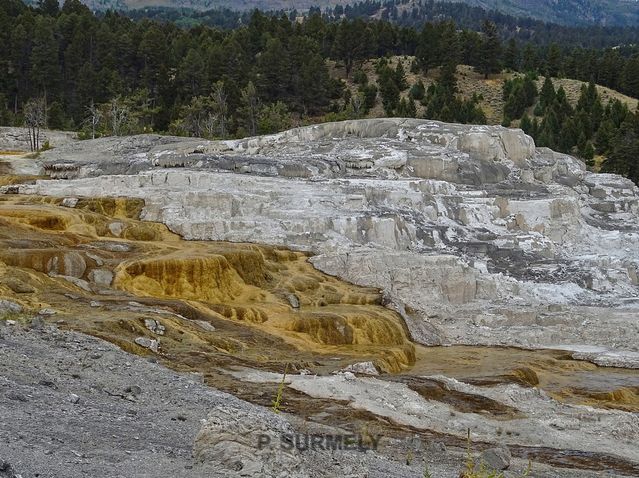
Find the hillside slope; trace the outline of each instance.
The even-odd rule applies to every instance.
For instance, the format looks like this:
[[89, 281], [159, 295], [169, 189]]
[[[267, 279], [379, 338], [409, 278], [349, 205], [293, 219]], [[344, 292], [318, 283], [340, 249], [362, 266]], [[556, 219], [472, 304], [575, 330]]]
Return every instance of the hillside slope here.
[[[351, 0], [294, 0], [290, 1], [284, 0], [80, 0], [86, 5], [94, 11], [102, 11], [110, 9], [136, 9], [154, 7], [191, 8], [197, 10], [207, 10], [219, 8], [227, 8], [235, 10], [250, 10], [254, 9], [267, 10], [288, 10], [292, 9], [307, 10], [314, 6], [326, 7], [340, 4], [345, 5], [351, 3], [355, 3]], [[25, 0], [26, 3], [37, 4], [37, 0]]]
[[[449, 0], [453, 2], [459, 2], [520, 17], [528, 17], [553, 23], [568, 25], [578, 25], [635, 26], [639, 25], [639, 3], [635, 0]], [[358, 3], [359, 0], [200, 0], [81, 0], [93, 10], [120, 9], [136, 9], [150, 7], [192, 8], [198, 10], [208, 10], [222, 7], [237, 10], [249, 10], [257, 8], [263, 10], [307, 10], [311, 7], [325, 7]], [[412, 9], [416, 0], [404, 0], [397, 2], [397, 9]], [[34, 0], [28, 0], [33, 4], [38, 3]], [[379, 2], [381, 6], [387, 2]]]
[[529, 17], [551, 22], [569, 25], [588, 24], [613, 25], [632, 25], [636, 26], [639, 22], [639, 2], [632, 0], [453, 0], [490, 9], [494, 9], [511, 15]]
[[[471, 66], [461, 65], [457, 67], [457, 80], [460, 93], [468, 98], [476, 93], [484, 97], [480, 104], [486, 115], [489, 124], [498, 124], [502, 123], [504, 106], [503, 93], [503, 81], [519, 74], [515, 73], [504, 73], [497, 75], [492, 75], [486, 80], [482, 74], [477, 73]], [[409, 87], [402, 92], [402, 97], [408, 97], [408, 93], [411, 86], [421, 80], [427, 88], [435, 81], [439, 74], [438, 69], [433, 69], [426, 75], [419, 73], [411, 73], [409, 68], [415, 58], [410, 56], [396, 57], [389, 58], [389, 65], [393, 68], [401, 61], [407, 73], [406, 77]], [[587, 84], [581, 81], [565, 78], [552, 78], [555, 88], [563, 87], [570, 103], [575, 106], [579, 98], [582, 85]], [[637, 110], [638, 100], [603, 86], [597, 85], [597, 89], [604, 105], [611, 100], [618, 99], [627, 104], [631, 111]], [[358, 87], [351, 78], [347, 79], [344, 70], [331, 62], [330, 67], [333, 76], [344, 80], [352, 93], [356, 93]], [[369, 82], [374, 83], [378, 80], [375, 70], [375, 60], [369, 60], [363, 64], [362, 68], [369, 78]], [[385, 117], [379, 98], [378, 103], [369, 113], [369, 117]], [[417, 102], [418, 116], [422, 116], [424, 108]], [[538, 90], [543, 85], [544, 77], [540, 76], [537, 82]]]

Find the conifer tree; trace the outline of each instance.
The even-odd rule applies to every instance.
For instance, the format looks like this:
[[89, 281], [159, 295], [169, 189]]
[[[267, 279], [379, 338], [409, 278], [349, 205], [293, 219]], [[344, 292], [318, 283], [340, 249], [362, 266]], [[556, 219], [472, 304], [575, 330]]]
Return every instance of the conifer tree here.
[[551, 80], [547, 75], [543, 84], [542, 88], [540, 92], [540, 99], [539, 103], [541, 107], [544, 111], [553, 104], [556, 94], [553, 84]]
[[418, 101], [423, 99], [426, 91], [423, 81], [420, 79], [419, 81], [412, 86], [409, 92], [409, 96], [413, 99]]
[[636, 98], [639, 98], [639, 56], [635, 56], [628, 61], [623, 69], [621, 77], [621, 85], [626, 93]]
[[601, 168], [602, 172], [609, 172], [624, 175], [636, 183], [639, 183], [639, 136], [631, 124], [625, 122], [620, 132], [615, 139], [613, 150], [604, 161]]
[[519, 69], [519, 48], [516, 40], [513, 38], [510, 39], [506, 48], [504, 52], [504, 66], [509, 69], [516, 71]]
[[556, 43], [552, 43], [548, 50], [546, 61], [546, 65], [545, 70], [546, 76], [554, 77], [558, 77], [560, 73], [562, 60], [561, 55], [561, 51]]
[[480, 71], [485, 75], [483, 76], [487, 79], [490, 74], [499, 73], [501, 70], [500, 60], [501, 52], [501, 41], [498, 34], [496, 25], [492, 22], [488, 21], [484, 21], [482, 28], [484, 35], [482, 42], [480, 61]]

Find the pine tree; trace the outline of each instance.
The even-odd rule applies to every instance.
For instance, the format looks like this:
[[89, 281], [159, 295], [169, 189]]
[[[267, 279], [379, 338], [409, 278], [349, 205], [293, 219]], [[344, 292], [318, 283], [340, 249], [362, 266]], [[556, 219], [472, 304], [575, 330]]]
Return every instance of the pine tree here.
[[539, 145], [547, 147], [551, 149], [557, 149], [557, 138], [560, 132], [561, 127], [561, 123], [553, 107], [545, 116], [540, 126], [539, 137]]
[[262, 107], [258, 116], [258, 132], [261, 134], [267, 134], [274, 133], [288, 129], [291, 125], [291, 118], [287, 106], [282, 102], [278, 102], [270, 105], [265, 105]]
[[441, 87], [447, 96], [452, 96], [457, 93], [456, 64], [452, 62], [446, 62], [441, 69], [439, 78], [438, 79], [438, 83]]
[[593, 167], [595, 165], [594, 158], [595, 151], [591, 142], [587, 142], [586, 146], [585, 147], [581, 152], [580, 150], [580, 156], [584, 159], [586, 163], [589, 167]]
[[546, 76], [545, 80], [542, 87], [540, 94], [540, 100], [539, 104], [544, 111], [553, 104], [556, 94], [553, 84], [550, 77]]
[[546, 60], [546, 69], [545, 67], [546, 76], [554, 77], [558, 77], [561, 70], [561, 65], [562, 61], [561, 52], [557, 44], [553, 43], [549, 47]]
[[504, 53], [504, 66], [509, 69], [516, 71], [519, 69], [519, 48], [516, 40], [513, 38], [509, 40], [509, 41]]
[[166, 69], [167, 44], [166, 38], [159, 25], [152, 24], [143, 34], [139, 46], [139, 52], [142, 62], [142, 69], [143, 87], [150, 91], [152, 96], [157, 95], [160, 83], [167, 82]]
[[621, 76], [621, 83], [622, 91], [627, 94], [636, 98], [639, 98], [639, 56], [635, 56], [627, 61]]
[[574, 122], [571, 118], [566, 118], [563, 122], [561, 129], [557, 138], [557, 149], [561, 152], [566, 153], [570, 153], [572, 149], [578, 142], [577, 136], [578, 132]]
[[410, 99], [402, 98], [397, 109], [396, 115], [399, 117], [410, 118], [415, 118], [417, 115], [416, 106], [414, 100]]
[[480, 65], [480, 71], [485, 75], [483, 76], [487, 79], [490, 74], [497, 73], [501, 71], [500, 59], [501, 55], [501, 42], [498, 34], [496, 25], [492, 22], [488, 21], [483, 22], [482, 29], [485, 36], [482, 42]]
[[204, 93], [205, 87], [207, 80], [206, 70], [204, 61], [198, 49], [190, 48], [182, 61], [178, 70], [178, 78], [181, 84], [181, 89], [187, 97], [199, 96]]
[[[531, 136], [536, 140], [539, 135], [540, 127], [538, 119], [536, 117], [532, 119], [532, 124], [530, 132], [530, 136]], [[540, 146], [539, 142], [536, 146]]]
[[347, 78], [349, 77], [355, 63], [367, 57], [370, 49], [369, 37], [366, 33], [366, 27], [363, 21], [359, 20], [351, 21], [344, 20], [338, 25], [333, 46], [333, 51], [336, 57], [344, 64]]
[[328, 105], [330, 77], [324, 61], [318, 53], [307, 57], [299, 70], [299, 81], [298, 86], [303, 110], [309, 114], [318, 114]]
[[377, 101], [377, 96], [378, 90], [376, 86], [372, 84], [368, 84], [370, 85], [361, 86], [359, 90], [363, 97], [364, 101], [364, 110], [368, 111], [374, 107]]
[[413, 99], [418, 101], [423, 99], [426, 91], [423, 81], [420, 79], [419, 81], [412, 86], [409, 92], [409, 96]]
[[524, 72], [537, 72], [539, 69], [539, 61], [538, 56], [536, 51], [531, 44], [527, 44], [524, 50], [523, 55], [522, 64], [522, 68]]
[[400, 91], [402, 91], [409, 87], [406, 81], [406, 76], [404, 68], [402, 62], [398, 61], [394, 74], [395, 83]]
[[268, 39], [264, 50], [259, 57], [257, 67], [259, 77], [257, 87], [260, 94], [265, 102], [271, 103], [286, 99], [289, 95], [291, 88], [291, 77], [290, 60], [288, 52], [285, 48], [280, 39], [275, 38]]
[[601, 171], [619, 174], [629, 178], [636, 183], [639, 183], [639, 136], [631, 125], [625, 123], [615, 141], [613, 150], [604, 161], [602, 165]]
[[411, 98], [408, 101], [408, 117], [415, 118], [417, 117], [417, 109], [415, 101]]
[[69, 15], [72, 14], [90, 16], [91, 12], [89, 8], [84, 5], [80, 0], [65, 0], [61, 9], [61, 13]]
[[595, 136], [595, 140], [596, 152], [603, 155], [607, 154], [611, 149], [613, 139], [615, 135], [615, 126], [611, 119], [605, 119], [601, 124]]
[[378, 80], [379, 90], [381, 97], [384, 110], [387, 116], [393, 116], [399, 105], [400, 97], [400, 91], [395, 80], [394, 72], [385, 66]]
[[456, 25], [452, 22], [442, 22], [437, 24], [427, 23], [422, 30], [419, 39], [416, 50], [417, 61], [423, 70], [427, 71], [432, 68], [442, 65], [447, 62], [457, 64], [460, 58], [461, 52], [459, 35], [457, 33]]
[[558, 118], [561, 123], [567, 117], [573, 115], [573, 110], [569, 102], [568, 103], [567, 95], [562, 85], [556, 91], [555, 99], [552, 107], [556, 114]]
[[217, 81], [213, 86], [212, 91], [210, 96], [211, 100], [210, 100], [212, 112], [215, 116], [218, 126], [219, 135], [224, 139], [227, 135], [227, 122], [229, 109], [228, 106], [228, 97], [224, 82], [222, 81]]
[[36, 91], [44, 97], [45, 106], [49, 102], [49, 98], [56, 94], [61, 78], [60, 69], [58, 61], [58, 45], [54, 38], [52, 21], [47, 17], [38, 17], [36, 21], [34, 32], [33, 47], [30, 60], [32, 70], [31, 77], [37, 89]]

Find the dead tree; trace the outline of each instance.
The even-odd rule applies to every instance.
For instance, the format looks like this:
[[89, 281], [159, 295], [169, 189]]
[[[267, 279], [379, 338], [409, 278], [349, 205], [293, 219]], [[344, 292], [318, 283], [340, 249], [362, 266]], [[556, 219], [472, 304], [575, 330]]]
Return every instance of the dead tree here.
[[256, 89], [253, 82], [249, 81], [248, 86], [241, 91], [241, 97], [243, 105], [243, 111], [248, 129], [248, 133], [253, 137], [257, 132], [257, 119], [259, 107], [259, 102]]
[[115, 98], [110, 102], [109, 109], [109, 113], [112, 132], [113, 136], [120, 136], [123, 132], [124, 127], [128, 124], [129, 120], [130, 112], [129, 108], [125, 105], [122, 102], [119, 98]]
[[352, 97], [351, 102], [351, 106], [354, 114], [356, 118], [360, 118], [362, 114], [364, 106], [364, 99], [363, 97], [359, 92]]
[[96, 132], [96, 128], [100, 123], [102, 119], [102, 112], [92, 101], [90, 106], [88, 106], [86, 110], [87, 112], [87, 117], [85, 121], [86, 124], [90, 125], [92, 134], [92, 139], [95, 139]]
[[222, 138], [226, 137], [226, 126], [228, 111], [227, 95], [224, 88], [223, 82], [219, 81], [214, 84], [211, 96], [213, 111], [217, 119], [219, 127], [220, 135]]
[[44, 127], [46, 120], [46, 108], [44, 98], [36, 98], [28, 101], [24, 108], [24, 121], [28, 130], [30, 150], [34, 153], [40, 149], [40, 130]]

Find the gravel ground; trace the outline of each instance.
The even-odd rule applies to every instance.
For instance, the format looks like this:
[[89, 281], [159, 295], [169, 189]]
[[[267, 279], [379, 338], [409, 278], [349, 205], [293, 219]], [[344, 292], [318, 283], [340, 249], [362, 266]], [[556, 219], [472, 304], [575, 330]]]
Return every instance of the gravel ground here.
[[[59, 329], [36, 320], [29, 326], [19, 323], [10, 326], [0, 319], [0, 478], [99, 477], [234, 477], [255, 475], [237, 474], [224, 467], [232, 464], [234, 449], [241, 440], [251, 449], [250, 435], [234, 436], [232, 425], [239, 420], [240, 429], [251, 430], [257, 425], [284, 419], [270, 411], [204, 385], [198, 375], [176, 373], [149, 359], [131, 355], [111, 344], [89, 336]], [[405, 466], [411, 445], [390, 440], [381, 454], [349, 452], [324, 452], [304, 453], [302, 477], [320, 477], [338, 476], [378, 478], [422, 477], [427, 463], [432, 476], [438, 478], [456, 478], [464, 461], [464, 450], [429, 449], [415, 454], [411, 466]], [[230, 435], [230, 441], [219, 440], [220, 445], [230, 447], [225, 452], [227, 461], [196, 463], [193, 457], [194, 443], [205, 419], [222, 416], [220, 409], [235, 409], [234, 418], [213, 435], [200, 435], [218, 442], [217, 433]], [[614, 475], [554, 468], [536, 463], [532, 478], [583, 478]], [[525, 469], [525, 461], [513, 460], [512, 470], [505, 473], [506, 478], [521, 476], [515, 471]], [[308, 426], [294, 417], [287, 418], [297, 432]], [[311, 424], [310, 432], [336, 433], [334, 429]], [[253, 417], [250, 423], [240, 417]], [[260, 473], [260, 477], [277, 475]]]
[[[194, 463], [193, 446], [204, 419], [217, 409], [236, 409], [235, 420], [251, 416], [255, 423], [245, 423], [248, 430], [256, 423], [268, 423], [273, 420], [286, 420], [270, 411], [204, 385], [197, 374], [177, 374], [150, 360], [131, 355], [102, 340], [39, 323], [37, 327], [0, 322], [0, 464], [0, 478], [63, 477], [228, 477], [237, 475], [227, 470], [223, 472], [216, 462]], [[394, 477], [421, 476], [421, 472], [380, 456], [353, 452], [347, 454], [305, 453], [303, 459], [305, 472], [303, 476], [331, 476], [347, 466], [355, 471], [347, 476]], [[450, 464], [441, 463], [435, 468], [441, 470], [440, 476], [452, 476]], [[250, 445], [252, 441], [250, 434], [243, 437]]]
[[25, 330], [18, 326], [0, 326], [0, 470], [2, 476], [2, 460], [10, 464], [15, 473], [27, 477], [72, 477], [197, 476], [193, 469], [192, 450], [194, 439], [201, 426], [200, 422], [212, 408], [221, 403], [249, 404], [199, 383], [198, 376], [180, 375], [145, 359], [127, 354], [111, 344], [80, 334], [60, 331], [48, 326], [35, 330]]

